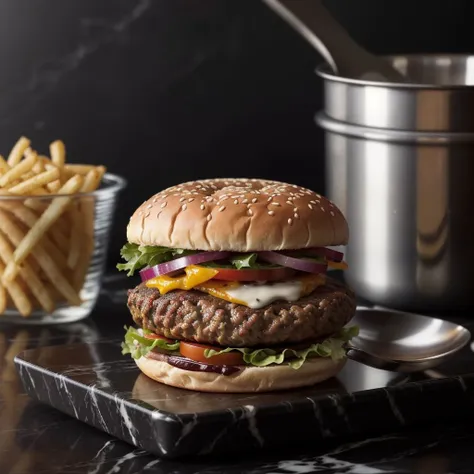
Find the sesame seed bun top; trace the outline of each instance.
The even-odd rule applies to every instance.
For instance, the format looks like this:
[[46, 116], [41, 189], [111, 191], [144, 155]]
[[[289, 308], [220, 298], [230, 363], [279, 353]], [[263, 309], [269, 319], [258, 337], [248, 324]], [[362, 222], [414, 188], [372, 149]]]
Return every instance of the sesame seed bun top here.
[[146, 245], [209, 251], [219, 251], [223, 250], [241, 252], [271, 250], [296, 249], [347, 244], [349, 235], [348, 225], [341, 211], [328, 199], [312, 191], [295, 185], [274, 181], [255, 179], [214, 179], [189, 182], [171, 187], [153, 196], [142, 204], [133, 214], [127, 228], [127, 237], [129, 242]]

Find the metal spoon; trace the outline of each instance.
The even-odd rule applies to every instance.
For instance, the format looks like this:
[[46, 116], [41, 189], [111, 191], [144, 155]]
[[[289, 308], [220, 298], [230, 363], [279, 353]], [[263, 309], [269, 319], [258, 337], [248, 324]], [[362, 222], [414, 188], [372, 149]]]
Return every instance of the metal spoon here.
[[355, 338], [350, 342], [347, 353], [348, 358], [372, 367], [380, 369], [406, 373], [424, 371], [439, 365], [462, 348], [470, 341], [471, 337], [470, 331], [460, 325], [439, 319], [410, 313], [380, 309], [358, 309], [351, 323], [359, 326], [360, 330], [359, 336]]
[[406, 82], [406, 78], [391, 66], [387, 61], [368, 52], [353, 40], [347, 32], [333, 17], [323, 5], [321, 0], [264, 0], [262, 1], [281, 17], [317, 49], [336, 74], [349, 78], [388, 82]]

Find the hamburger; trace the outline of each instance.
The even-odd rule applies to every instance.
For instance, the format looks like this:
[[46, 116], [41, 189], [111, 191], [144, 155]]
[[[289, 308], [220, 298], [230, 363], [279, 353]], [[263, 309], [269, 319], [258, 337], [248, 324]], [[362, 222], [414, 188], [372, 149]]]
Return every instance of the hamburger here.
[[147, 200], [132, 215], [127, 228], [127, 243], [120, 252], [125, 262], [118, 265], [118, 270], [127, 271], [129, 276], [139, 273], [142, 282], [128, 293], [128, 306], [137, 327], [127, 327], [122, 352], [133, 357], [141, 371], [151, 379], [174, 387], [207, 392], [263, 392], [313, 385], [337, 374], [346, 362], [345, 345], [357, 332], [357, 328], [348, 326], [356, 310], [355, 296], [352, 290], [327, 275], [328, 268], [346, 269], [343, 254], [327, 247], [347, 244], [349, 235], [348, 223], [337, 206], [321, 195], [296, 185], [260, 179], [215, 179], [189, 182], [166, 189]]

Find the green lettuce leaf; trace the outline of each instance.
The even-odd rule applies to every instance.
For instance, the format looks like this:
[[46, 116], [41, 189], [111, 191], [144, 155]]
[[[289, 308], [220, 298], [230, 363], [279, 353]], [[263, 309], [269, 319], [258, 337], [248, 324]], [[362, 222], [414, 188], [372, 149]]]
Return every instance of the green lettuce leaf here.
[[[209, 358], [213, 356], [234, 351], [242, 352], [245, 364], [261, 367], [263, 367], [273, 364], [278, 364], [286, 363], [291, 367], [298, 370], [309, 357], [330, 357], [337, 362], [345, 357], [345, 344], [354, 337], [358, 336], [359, 330], [357, 326], [351, 327], [343, 328], [340, 333], [319, 343], [315, 343], [304, 349], [299, 350], [291, 349], [278, 350], [267, 348], [258, 349], [242, 348], [227, 348], [220, 350], [206, 349], [204, 352], [205, 357]], [[132, 327], [128, 328], [125, 336], [125, 340], [122, 344], [122, 354], [130, 354], [134, 359], [138, 359], [157, 347], [160, 349], [172, 352], [179, 351], [180, 342], [177, 340], [172, 343], [169, 343], [161, 339], [150, 339], [145, 337], [136, 329]], [[152, 333], [151, 331], [143, 330], [143, 334]]]
[[117, 266], [118, 270], [127, 271], [127, 276], [132, 276], [135, 272], [140, 270], [145, 267], [150, 267], [172, 260], [176, 257], [181, 257], [197, 253], [197, 251], [156, 246], [142, 246], [132, 243], [126, 243], [121, 250], [121, 257], [128, 263], [118, 264]]
[[[132, 327], [124, 327], [127, 331], [125, 335], [125, 339], [122, 343], [122, 354], [131, 354], [132, 358], [137, 359], [145, 355], [153, 349], [157, 348], [171, 352], [179, 350], [180, 341], [175, 341], [170, 343], [162, 339], [152, 339], [144, 337], [138, 330]], [[151, 334], [152, 332], [144, 329], [140, 331], [144, 334]]]
[[256, 265], [257, 255], [256, 253], [251, 253], [249, 254], [239, 254], [231, 258], [231, 262], [233, 266], [237, 269], [248, 268], [255, 268]]
[[[121, 257], [127, 262], [117, 264], [117, 269], [121, 271], [127, 271], [127, 276], [133, 276], [134, 273], [146, 267], [151, 267], [177, 258], [195, 254], [201, 251], [155, 246], [142, 246], [132, 243], [126, 243], [121, 250]], [[228, 260], [221, 260], [213, 262], [206, 262], [200, 265], [213, 268], [246, 269], [244, 268], [257, 269], [274, 268], [278, 265], [269, 264], [264, 262], [258, 262], [256, 253], [248, 254], [236, 254]]]
[[348, 341], [358, 335], [359, 330], [357, 326], [351, 326], [353, 327], [343, 328], [340, 333], [319, 343], [314, 344], [303, 350], [285, 349], [279, 351], [272, 349], [228, 348], [218, 351], [211, 349], [206, 349], [204, 352], [205, 357], [210, 357], [228, 352], [237, 351], [242, 353], [245, 363], [253, 366], [264, 367], [273, 364], [281, 364], [286, 361], [292, 368], [297, 369], [301, 367], [307, 358], [316, 356], [323, 357], [330, 357], [335, 361], [345, 358], [345, 346]]

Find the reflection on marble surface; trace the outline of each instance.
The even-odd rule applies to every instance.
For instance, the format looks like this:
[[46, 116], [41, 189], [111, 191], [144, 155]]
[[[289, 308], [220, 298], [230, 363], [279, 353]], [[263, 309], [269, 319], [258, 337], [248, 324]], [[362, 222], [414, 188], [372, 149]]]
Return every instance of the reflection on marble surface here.
[[[87, 355], [76, 361], [72, 372], [87, 381], [88, 375], [81, 370], [84, 365], [100, 358], [100, 351], [94, 354], [94, 347], [103, 343], [120, 343], [123, 325], [130, 320], [126, 310], [122, 305], [113, 306], [110, 297], [104, 293], [93, 316], [74, 328], [67, 326], [56, 328], [22, 328], [0, 327], [0, 469], [0, 473], [48, 474], [63, 473], [88, 473], [92, 474], [144, 472], [174, 474], [208, 473], [251, 474], [269, 473], [278, 474], [295, 474], [316, 472], [339, 473], [383, 473], [387, 472], [432, 474], [465, 473], [472, 471], [472, 444], [474, 440], [474, 430], [471, 418], [465, 420], [466, 424], [435, 424], [401, 431], [395, 430], [380, 436], [370, 435], [366, 438], [350, 436], [342, 440], [314, 440], [304, 447], [287, 447], [276, 452], [246, 453], [241, 452], [236, 455], [208, 456], [177, 461], [160, 459], [61, 413], [54, 409], [31, 400], [23, 391], [12, 364], [13, 356], [21, 350], [65, 343], [91, 342]], [[442, 369], [446, 373], [458, 375], [474, 370], [474, 359], [468, 348]], [[108, 364], [96, 365], [98, 384], [106, 389], [110, 380]], [[360, 370], [353, 381], [376, 384], [381, 381]], [[406, 383], [405, 376], [384, 375], [383, 382], [397, 386]], [[124, 361], [124, 379], [133, 372], [135, 382], [139, 378], [130, 364]], [[370, 404], [361, 411], [361, 419], [370, 414]], [[441, 413], [432, 412], [435, 423]], [[64, 360], [63, 365], [71, 365], [72, 360]], [[191, 391], [182, 396], [193, 398]], [[44, 357], [52, 357], [48, 349]], [[406, 403], [411, 404], [408, 396]]]

